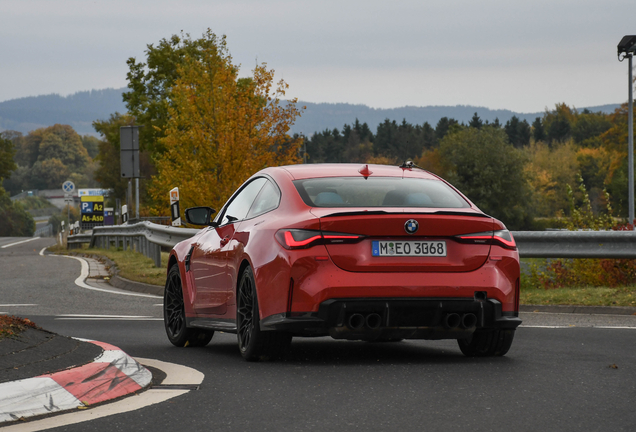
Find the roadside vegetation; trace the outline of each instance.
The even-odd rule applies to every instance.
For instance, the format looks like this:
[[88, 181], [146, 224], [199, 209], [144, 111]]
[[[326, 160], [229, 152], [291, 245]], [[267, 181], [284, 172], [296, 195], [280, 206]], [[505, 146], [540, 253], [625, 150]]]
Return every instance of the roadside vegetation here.
[[152, 259], [146, 257], [140, 253], [129, 250], [123, 251], [121, 248], [117, 249], [86, 248], [69, 250], [59, 245], [48, 248], [50, 251], [59, 254], [92, 255], [105, 257], [114, 262], [120, 277], [138, 282], [161, 286], [165, 285], [166, 279], [166, 268], [169, 255], [166, 251], [161, 253], [161, 267], [155, 267]]
[[0, 315], [0, 340], [17, 336], [20, 333], [29, 327], [34, 328], [40, 328], [28, 319], [24, 319], [19, 317], [6, 315]]
[[621, 306], [636, 307], [636, 285], [613, 288], [583, 286], [577, 287], [566, 287], [551, 289], [547, 289], [522, 286], [520, 297], [520, 304], [537, 305], [571, 305], [594, 306]]

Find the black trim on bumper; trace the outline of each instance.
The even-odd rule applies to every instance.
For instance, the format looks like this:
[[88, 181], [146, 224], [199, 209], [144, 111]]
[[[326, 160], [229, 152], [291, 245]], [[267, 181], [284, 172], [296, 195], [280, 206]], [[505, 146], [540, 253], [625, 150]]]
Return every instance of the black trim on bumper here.
[[[501, 302], [493, 299], [455, 298], [383, 298], [353, 299], [330, 299], [321, 304], [318, 312], [309, 313], [275, 314], [260, 321], [260, 326], [263, 331], [272, 330], [289, 332], [299, 336], [321, 336], [330, 335], [337, 339], [368, 340], [397, 338], [414, 339], [456, 339], [468, 337], [476, 330], [516, 329], [521, 323], [516, 312], [501, 312]], [[356, 313], [366, 317], [373, 314], [377, 325], [370, 328], [368, 324], [357, 328], [351, 326], [350, 317]], [[449, 323], [449, 316], [459, 320], [459, 324]]]

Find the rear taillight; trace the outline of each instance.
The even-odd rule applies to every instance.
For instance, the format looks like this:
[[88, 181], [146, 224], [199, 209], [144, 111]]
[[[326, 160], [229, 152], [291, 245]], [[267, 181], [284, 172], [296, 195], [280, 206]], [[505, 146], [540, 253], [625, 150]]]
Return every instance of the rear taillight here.
[[505, 248], [510, 249], [516, 249], [516, 244], [512, 235], [508, 230], [497, 230], [499, 231], [494, 231], [493, 236], [493, 240], [499, 245]]
[[511, 233], [507, 230], [498, 230], [496, 231], [492, 231], [466, 234], [455, 236], [456, 239], [462, 243], [487, 244], [496, 245], [507, 249], [516, 250], [516, 245]]
[[275, 236], [278, 242], [286, 249], [306, 249], [321, 244], [333, 244], [356, 243], [366, 236], [356, 234], [329, 232], [323, 232], [316, 230], [290, 229], [282, 229], [277, 232]]

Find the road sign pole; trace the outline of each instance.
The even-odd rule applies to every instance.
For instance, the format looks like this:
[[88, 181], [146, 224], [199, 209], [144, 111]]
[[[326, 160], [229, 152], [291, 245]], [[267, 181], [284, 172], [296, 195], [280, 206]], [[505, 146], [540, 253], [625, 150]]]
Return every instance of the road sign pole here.
[[127, 202], [126, 200], [127, 204], [128, 213], [130, 216], [132, 205], [132, 179], [129, 179], [128, 183]]
[[137, 178], [139, 177], [135, 178], [136, 197], [135, 199], [136, 219], [139, 220], [139, 178]]

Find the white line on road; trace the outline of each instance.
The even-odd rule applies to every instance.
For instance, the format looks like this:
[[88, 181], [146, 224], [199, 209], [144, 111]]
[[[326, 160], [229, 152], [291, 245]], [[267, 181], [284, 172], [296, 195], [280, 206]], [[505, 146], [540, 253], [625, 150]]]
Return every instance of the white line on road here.
[[25, 307], [34, 306], [38, 306], [38, 304], [0, 304], [0, 307]]
[[[163, 402], [169, 399], [188, 393], [190, 390], [152, 389], [126, 397], [118, 401], [92, 407], [86, 410], [73, 412], [39, 420], [26, 422], [3, 427], [2, 432], [16, 432], [37, 431], [84, 422], [116, 414], [132, 411]], [[143, 365], [154, 367], [164, 371], [167, 375], [162, 384], [200, 385], [204, 378], [204, 374], [194, 369], [181, 365], [150, 359], [136, 358], [137, 361]]]
[[105, 315], [83, 314], [59, 314], [61, 315], [57, 315], [57, 317], [73, 317], [96, 318], [153, 318], [150, 316], [136, 316], [114, 315]]
[[107, 320], [130, 321], [163, 321], [163, 318], [151, 318], [153, 317], [145, 318], [111, 318], [89, 317], [56, 317], [55, 320], [96, 320], [94, 321], [101, 320]]
[[552, 326], [544, 325], [520, 325], [519, 328], [532, 328], [555, 329], [578, 328], [589, 328], [612, 329], [631, 329], [636, 330], [636, 327], [632, 326], [601, 326], [593, 325], [585, 326], [579, 325], [581, 326], [573, 325], [556, 325]]
[[629, 329], [636, 330], [636, 327], [624, 326], [594, 326], [595, 328], [608, 329]]
[[575, 326], [571, 325], [557, 325], [553, 326], [541, 325], [521, 325], [518, 327], [523, 328], [545, 328], [554, 329], [567, 328], [571, 328]]
[[85, 279], [89, 276], [89, 266], [86, 260], [78, 257], [67, 255], [49, 255], [47, 256], [62, 257], [71, 258], [80, 261], [81, 265], [81, 273], [79, 277], [74, 281], [77, 286], [87, 289], [102, 292], [113, 294], [133, 296], [151, 298], [162, 298], [162, 297], [150, 294], [146, 294], [124, 291], [118, 291], [100, 288], [93, 287], [85, 283]]
[[35, 240], [40, 239], [40, 237], [35, 237], [16, 242], [1, 246], [0, 248], [7, 248], [16, 245], [28, 242]]

